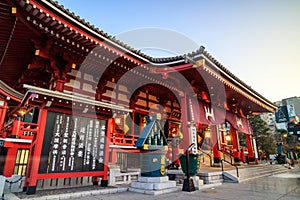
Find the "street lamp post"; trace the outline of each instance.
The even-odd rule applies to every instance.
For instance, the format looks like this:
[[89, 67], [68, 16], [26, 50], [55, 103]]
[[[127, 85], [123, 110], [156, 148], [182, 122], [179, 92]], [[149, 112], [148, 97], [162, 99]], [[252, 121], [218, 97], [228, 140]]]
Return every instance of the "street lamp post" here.
[[284, 141], [286, 140], [285, 137], [286, 139], [288, 135], [286, 134], [288, 133], [284, 133], [282, 136], [281, 134], [280, 141], [276, 143], [277, 147], [277, 162], [280, 164], [284, 164], [286, 163], [285, 159], [286, 159], [284, 155], [283, 154], [283, 149]]

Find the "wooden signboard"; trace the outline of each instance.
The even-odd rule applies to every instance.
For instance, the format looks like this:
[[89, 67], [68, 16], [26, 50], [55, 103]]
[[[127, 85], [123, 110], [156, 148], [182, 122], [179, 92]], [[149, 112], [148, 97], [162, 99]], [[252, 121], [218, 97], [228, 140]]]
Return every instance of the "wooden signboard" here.
[[48, 112], [41, 157], [39, 168], [39, 173], [50, 173], [73, 172], [102, 171], [104, 170], [104, 160], [106, 140], [106, 130], [107, 124], [106, 120], [102, 120], [78, 116], [74, 116], [61, 113]]

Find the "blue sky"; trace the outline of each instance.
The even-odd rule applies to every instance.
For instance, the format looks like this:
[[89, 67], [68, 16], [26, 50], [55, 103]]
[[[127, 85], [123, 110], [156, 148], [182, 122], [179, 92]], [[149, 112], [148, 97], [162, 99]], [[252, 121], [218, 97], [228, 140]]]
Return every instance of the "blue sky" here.
[[[133, 42], [121, 36], [128, 31], [152, 27], [176, 32], [195, 42], [198, 46], [203, 45], [209, 53], [234, 74], [258, 92], [270, 100], [275, 101], [294, 96], [300, 96], [300, 0], [253, 0], [249, 1], [241, 0], [192, 0], [188, 1], [180, 0], [153, 0], [149, 1], [137, 0], [84, 0], [59, 0], [58, 2], [82, 18], [111, 35], [122, 38], [123, 42], [137, 48]], [[137, 39], [144, 40], [148, 35], [142, 35]]]

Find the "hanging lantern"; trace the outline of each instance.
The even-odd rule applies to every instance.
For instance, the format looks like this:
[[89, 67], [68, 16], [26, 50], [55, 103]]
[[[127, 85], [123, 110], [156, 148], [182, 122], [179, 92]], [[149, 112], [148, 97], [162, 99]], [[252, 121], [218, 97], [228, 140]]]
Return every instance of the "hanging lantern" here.
[[210, 138], [211, 136], [211, 132], [209, 127], [207, 128], [206, 129], [204, 132], [206, 138]]
[[18, 110], [18, 114], [22, 117], [25, 115], [26, 111], [26, 109], [22, 107]]
[[227, 142], [231, 141], [231, 136], [230, 135], [226, 135], [225, 138], [225, 139]]

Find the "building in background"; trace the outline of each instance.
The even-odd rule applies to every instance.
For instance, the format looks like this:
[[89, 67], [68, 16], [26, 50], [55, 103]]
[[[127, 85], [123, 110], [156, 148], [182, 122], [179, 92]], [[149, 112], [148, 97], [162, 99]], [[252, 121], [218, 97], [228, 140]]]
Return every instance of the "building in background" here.
[[277, 126], [276, 127], [275, 117], [275, 113], [264, 113], [260, 115], [261, 119], [266, 122], [268, 126], [270, 129], [270, 131], [272, 134], [275, 133]]
[[300, 111], [300, 97], [290, 97], [274, 103], [278, 106], [278, 110], [275, 114], [276, 128], [279, 129], [284, 129], [288, 131], [289, 133], [297, 136], [298, 141], [300, 141], [300, 125], [299, 121]]

